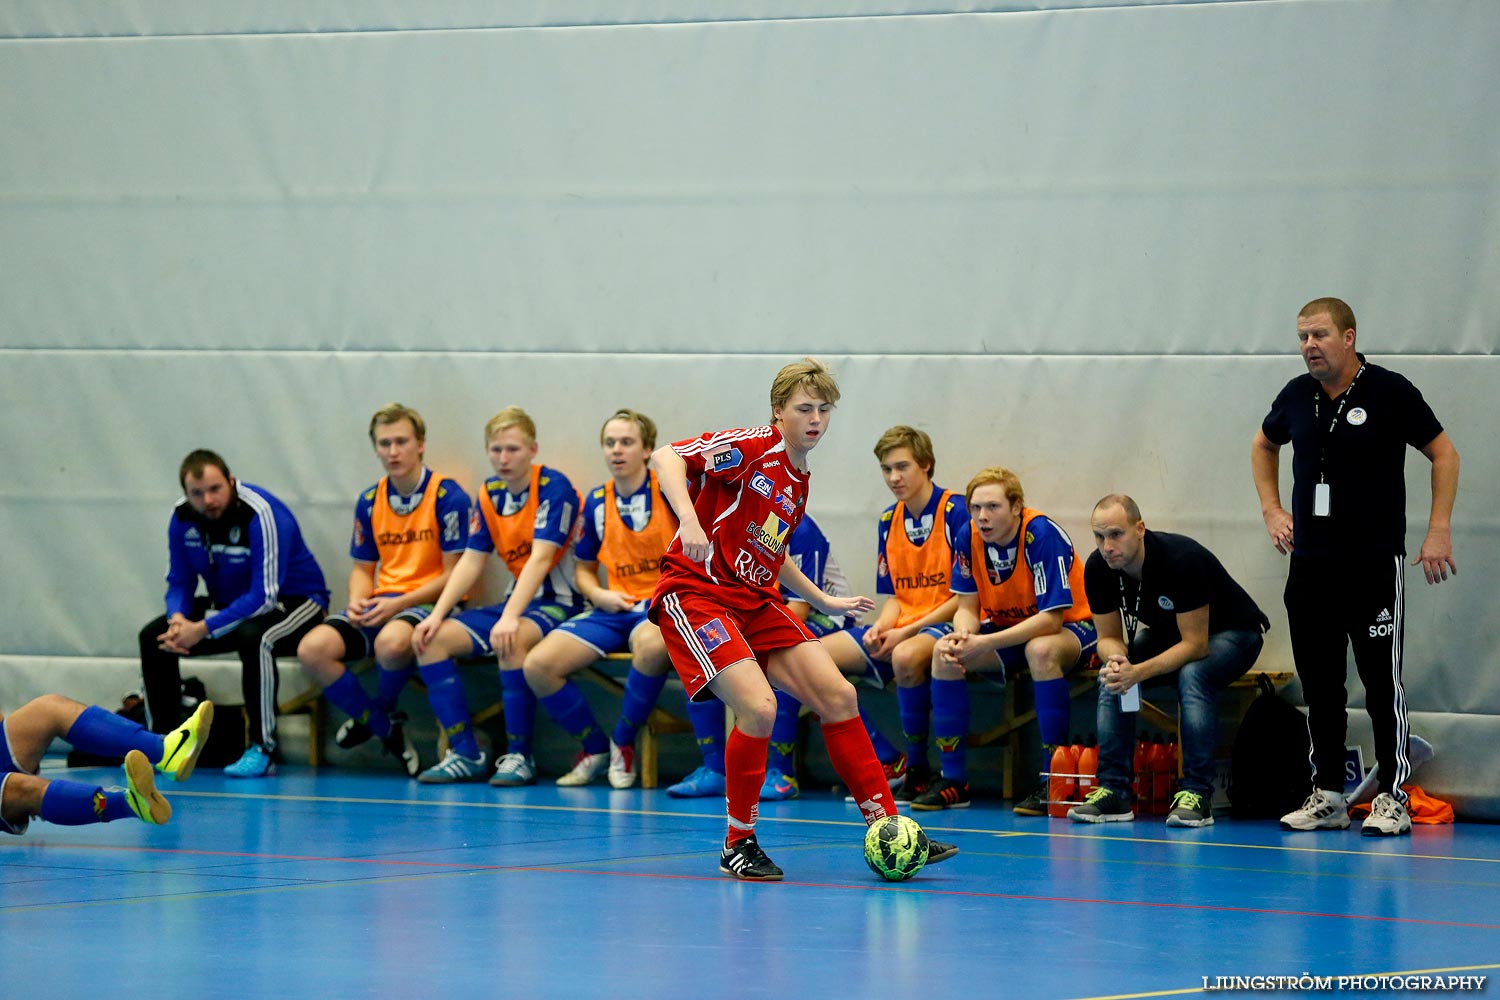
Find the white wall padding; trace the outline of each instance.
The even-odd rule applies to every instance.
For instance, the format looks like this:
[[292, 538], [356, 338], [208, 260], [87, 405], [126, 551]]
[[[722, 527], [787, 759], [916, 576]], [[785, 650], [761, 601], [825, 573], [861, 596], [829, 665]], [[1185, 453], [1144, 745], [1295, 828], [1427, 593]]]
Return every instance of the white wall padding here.
[[[1289, 665], [1280, 592], [1286, 566], [1266, 542], [1249, 473], [1249, 441], [1279, 386], [1299, 371], [1293, 317], [1304, 300], [1334, 293], [1356, 306], [1362, 348], [1422, 387], [1464, 456], [1454, 535], [1458, 580], [1409, 590], [1408, 699], [1442, 754], [1500, 741], [1500, 619], [1486, 578], [1500, 560], [1499, 459], [1489, 440], [1500, 383], [1500, 133], [1492, 125], [1500, 78], [1500, 18], [1493, 0], [1158, 4], [1028, 2], [1029, 11], [954, 12], [914, 2], [781, 5], [756, 20], [741, 2], [516, 3], [497, 21], [489, 3], [308, 2], [236, 8], [165, 1], [61, 6], [22, 0], [0, 12], [0, 397], [5, 400], [0, 659], [131, 657], [137, 627], [160, 609], [166, 521], [182, 454], [204, 444], [293, 505], [341, 601], [352, 498], [379, 474], [364, 435], [369, 412], [397, 398], [428, 414], [430, 462], [473, 486], [482, 473], [481, 425], [504, 404], [524, 405], [541, 424], [542, 456], [588, 487], [605, 475], [594, 441], [603, 418], [623, 404], [651, 413], [669, 437], [765, 419], [768, 379], [788, 359], [812, 352], [834, 361], [846, 391], [830, 438], [816, 453], [812, 503], [858, 587], [871, 586], [872, 517], [888, 501], [869, 448], [885, 426], [914, 422], [936, 439], [941, 483], [960, 489], [974, 469], [998, 461], [1019, 471], [1031, 498], [1088, 546], [1087, 510], [1106, 491], [1134, 493], [1152, 525], [1204, 540], [1273, 617], [1267, 664]], [[1500, 815], [1500, 759], [1479, 752], [1480, 767], [1435, 771], [1470, 814]], [[1412, 550], [1427, 519], [1427, 462], [1413, 453], [1408, 468]]]

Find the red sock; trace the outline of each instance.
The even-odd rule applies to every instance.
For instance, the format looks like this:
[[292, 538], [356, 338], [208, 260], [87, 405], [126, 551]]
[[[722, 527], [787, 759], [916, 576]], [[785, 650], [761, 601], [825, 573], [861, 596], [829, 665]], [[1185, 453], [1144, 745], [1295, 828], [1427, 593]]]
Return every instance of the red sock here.
[[897, 814], [897, 805], [862, 721], [858, 716], [836, 723], [823, 723], [821, 728], [830, 760], [839, 776], [859, 804], [868, 826], [883, 817]]
[[726, 844], [731, 846], [753, 835], [758, 813], [759, 796], [765, 778], [769, 737], [755, 738], [744, 733], [736, 727], [731, 730], [726, 742], [724, 756], [727, 806], [729, 822]]

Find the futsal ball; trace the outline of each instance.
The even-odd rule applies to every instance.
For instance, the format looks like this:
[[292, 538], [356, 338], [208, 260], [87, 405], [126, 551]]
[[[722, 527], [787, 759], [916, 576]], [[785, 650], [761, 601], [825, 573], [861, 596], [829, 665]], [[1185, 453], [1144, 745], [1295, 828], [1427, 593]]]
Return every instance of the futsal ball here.
[[911, 878], [926, 864], [929, 854], [928, 838], [916, 822], [903, 814], [885, 817], [868, 827], [865, 838], [865, 859], [871, 870], [887, 881], [901, 881]]

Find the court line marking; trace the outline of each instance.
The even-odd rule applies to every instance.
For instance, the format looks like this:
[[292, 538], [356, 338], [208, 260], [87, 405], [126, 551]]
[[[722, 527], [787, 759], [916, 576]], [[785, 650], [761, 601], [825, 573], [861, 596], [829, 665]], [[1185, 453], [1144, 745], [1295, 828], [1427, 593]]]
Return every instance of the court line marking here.
[[[1353, 973], [1346, 974], [1347, 978], [1384, 977], [1400, 977], [1500, 969], [1500, 963], [1441, 968], [1383, 972]], [[1081, 998], [1079, 1000], [1138, 1000], [1142, 998], [1195, 994], [1202, 994], [1204, 990], [1201, 984], [1190, 988]], [[1333, 978], [1338, 978], [1336, 973]]]
[[[1256, 844], [1194, 840], [1187, 836], [1181, 838], [1109, 835], [1031, 831], [999, 831], [987, 829], [954, 827], [924, 827], [942, 835], [958, 833], [998, 837], [1026, 837], [1088, 841], [1113, 841], [1180, 846], [1353, 856], [1365, 859], [1433, 860], [1500, 865], [1500, 857], [1493, 858], [1383, 852], [1309, 846]], [[655, 817], [725, 820], [723, 812], [709, 814], [630, 808], [495, 802], [480, 802], [340, 796], [241, 793], [173, 790], [173, 797], [187, 797], [351, 804], [396, 805], [507, 810], [526, 810], [605, 814], [619, 814]], [[758, 824], [785, 824], [859, 827], [864, 825], [861, 819], [839, 820], [761, 815]]]
[[[75, 848], [128, 853], [377, 865], [453, 869], [400, 878], [323, 881], [294, 885], [117, 899], [0, 907], [0, 914], [124, 903], [130, 904], [163, 900], [214, 898], [218, 896], [312, 888], [328, 888], [437, 877], [491, 873], [534, 873], [723, 882], [726, 876], [601, 870], [596, 868], [469, 864], [323, 856], [273, 855], [179, 848], [156, 848], [121, 845], [69, 845]], [[1365, 914], [1353, 914], [1271, 908], [1179, 903], [1150, 900], [1116, 900], [932, 888], [904, 884], [824, 883], [785, 880], [782, 885], [810, 888], [906, 893], [920, 895], [1201, 912], [1302, 917], [1392, 924], [1500, 931], [1500, 925]], [[584, 864], [609, 864], [610, 858]]]

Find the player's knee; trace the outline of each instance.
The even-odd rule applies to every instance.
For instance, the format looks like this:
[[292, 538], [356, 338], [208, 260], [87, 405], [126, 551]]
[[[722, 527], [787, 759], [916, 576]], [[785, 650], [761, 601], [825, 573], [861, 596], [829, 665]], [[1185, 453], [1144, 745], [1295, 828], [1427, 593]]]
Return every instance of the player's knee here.
[[409, 661], [412, 655], [412, 632], [408, 629], [394, 629], [386, 628], [377, 634], [373, 647], [375, 657], [379, 663], [389, 666], [400, 666]]
[[931, 665], [930, 660], [925, 656], [914, 656], [909, 653], [903, 654], [902, 649], [898, 647], [891, 661], [894, 676], [899, 686], [910, 687], [921, 683], [927, 678]]
[[668, 650], [658, 630], [638, 635], [632, 647], [633, 666], [641, 673], [651, 676], [657, 676], [664, 673], [669, 661]]
[[964, 671], [956, 664], [934, 657], [931, 666], [932, 675], [933, 679], [950, 680], [962, 679], [965, 675]]
[[296, 654], [300, 665], [305, 673], [316, 680], [328, 682], [341, 666], [340, 661], [344, 651], [342, 642], [335, 630], [327, 626], [319, 626], [306, 634], [299, 642]]
[[774, 694], [768, 690], [763, 696], [758, 695], [735, 708], [735, 725], [745, 734], [759, 738], [767, 737], [771, 734], [775, 721], [777, 705]]
[[1049, 680], [1061, 678], [1063, 671], [1063, 657], [1061, 644], [1041, 642], [1034, 640], [1025, 647], [1025, 657], [1031, 677], [1035, 680]]
[[857, 690], [847, 681], [832, 687], [820, 695], [821, 707], [815, 710], [821, 719], [830, 723], [837, 723], [858, 715], [859, 710]]

